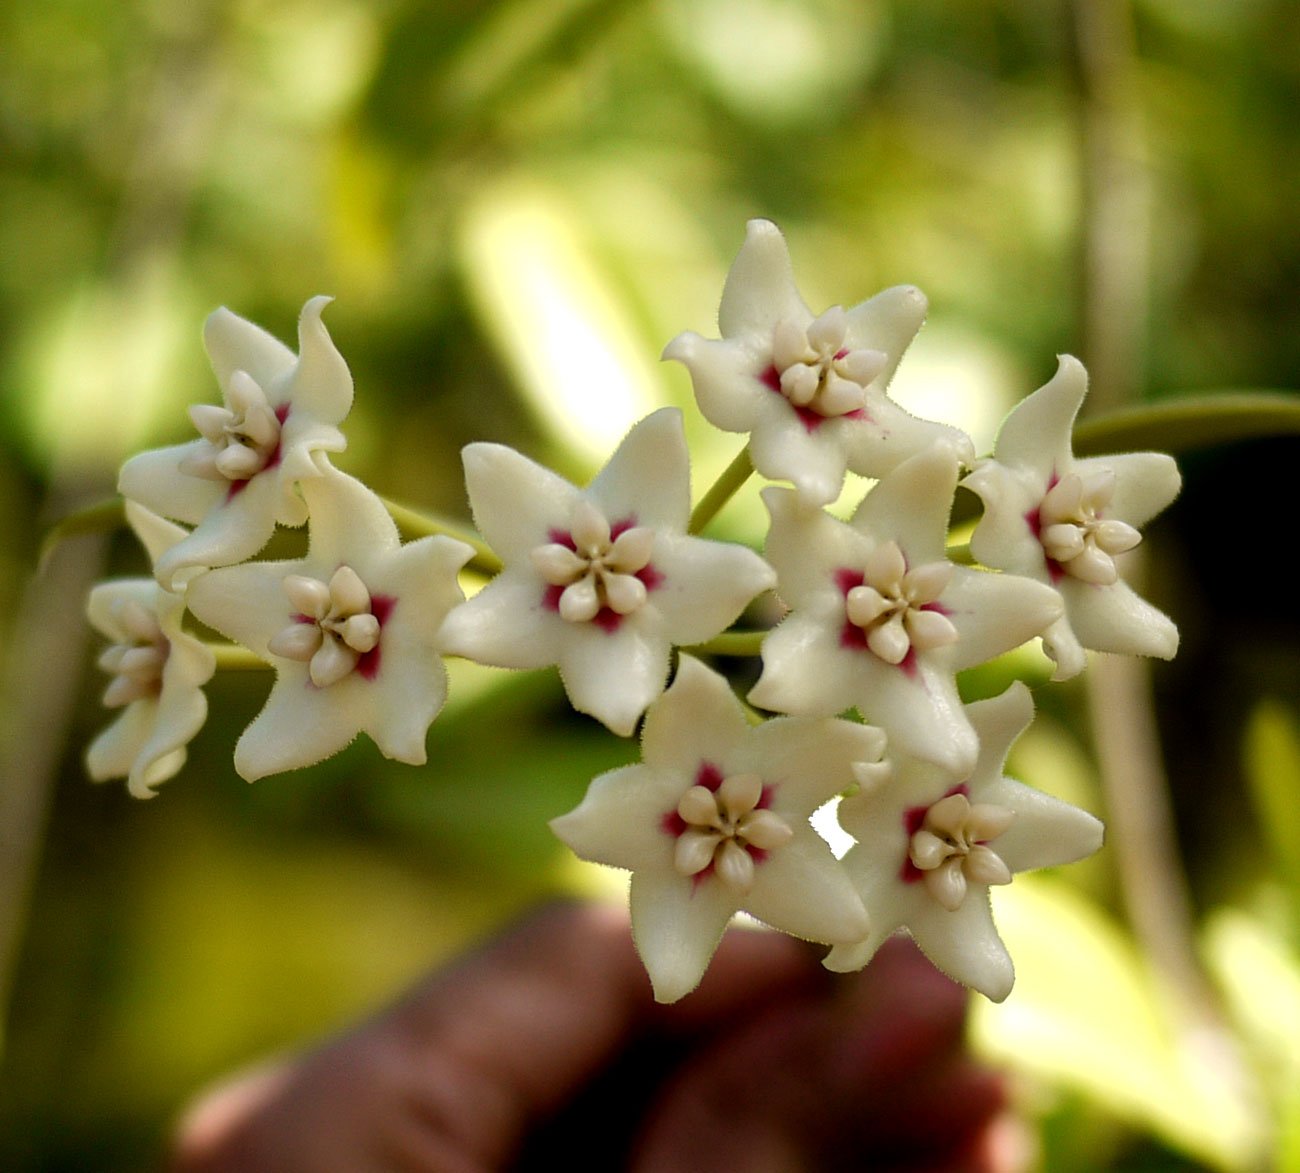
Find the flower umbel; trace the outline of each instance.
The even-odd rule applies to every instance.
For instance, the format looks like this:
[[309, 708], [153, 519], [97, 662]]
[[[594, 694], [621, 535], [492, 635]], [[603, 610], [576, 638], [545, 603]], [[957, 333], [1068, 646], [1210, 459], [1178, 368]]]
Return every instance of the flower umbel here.
[[807, 821], [814, 810], [853, 782], [852, 762], [878, 758], [883, 740], [878, 729], [838, 719], [776, 719], [751, 728], [727, 681], [689, 656], [683, 656], [673, 685], [649, 708], [643, 729], [643, 762], [596, 777], [580, 807], [550, 823], [556, 834], [584, 859], [632, 870], [631, 907], [634, 939], [659, 1001], [675, 1001], [697, 985], [732, 914], [742, 909], [775, 928], [813, 941], [846, 942], [866, 933], [868, 921], [838, 862]]

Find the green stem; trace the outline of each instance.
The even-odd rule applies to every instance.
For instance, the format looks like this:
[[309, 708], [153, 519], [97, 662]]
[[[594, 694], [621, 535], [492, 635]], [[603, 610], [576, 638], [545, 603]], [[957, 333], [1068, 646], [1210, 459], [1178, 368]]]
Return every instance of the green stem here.
[[696, 534], [701, 532], [752, 474], [754, 470], [748, 447], [744, 447], [727, 467], [697, 505], [691, 515], [687, 533]]
[[709, 640], [682, 650], [697, 655], [716, 655], [740, 657], [755, 656], [759, 655], [761, 642], [768, 633], [764, 631], [730, 631], [722, 633]]
[[118, 496], [80, 509], [62, 518], [49, 529], [42, 540], [38, 555], [38, 570], [43, 570], [51, 554], [63, 541], [76, 536], [108, 532], [118, 528], [124, 523], [124, 500]]
[[1074, 452], [1081, 456], [1103, 455], [1110, 452], [1152, 449], [1175, 455], [1236, 440], [1300, 433], [1300, 396], [1294, 391], [1268, 391], [1244, 390], [1182, 396], [1171, 400], [1128, 407], [1077, 423], [1073, 437]]
[[243, 671], [269, 669], [271, 665], [265, 660], [257, 656], [248, 649], [236, 644], [208, 644], [215, 657], [217, 670], [222, 671]]
[[502, 568], [501, 560], [480, 538], [458, 527], [415, 509], [381, 497], [383, 504], [398, 526], [409, 535], [418, 536], [442, 535], [451, 537], [472, 547], [476, 552], [470, 565], [487, 574], [498, 574]]

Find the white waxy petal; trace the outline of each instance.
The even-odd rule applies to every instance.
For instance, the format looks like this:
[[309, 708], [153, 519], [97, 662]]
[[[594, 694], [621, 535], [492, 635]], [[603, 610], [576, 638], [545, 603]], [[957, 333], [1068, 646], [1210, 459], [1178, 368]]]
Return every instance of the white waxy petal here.
[[1117, 519], [1106, 519], [1098, 523], [1093, 531], [1094, 542], [1107, 554], [1114, 555], [1123, 553], [1136, 547], [1141, 541], [1141, 534], [1135, 527]]
[[643, 582], [631, 574], [607, 574], [602, 579], [606, 603], [611, 609], [622, 616], [636, 611], [645, 601], [648, 592]]
[[592, 503], [585, 499], [579, 499], [574, 508], [571, 524], [571, 535], [580, 556], [590, 558], [602, 555], [610, 548], [610, 530], [608, 521]]
[[864, 388], [875, 379], [884, 368], [888, 358], [883, 351], [870, 349], [856, 349], [837, 362], [838, 368], [849, 378]]
[[853, 775], [860, 789], [860, 793], [867, 793], [881, 788], [893, 778], [894, 771], [892, 763], [887, 760], [872, 762], [868, 761], [852, 762], [851, 767]]
[[114, 618], [130, 641], [140, 643], [153, 642], [163, 637], [156, 614], [135, 599], [128, 599], [122, 601], [113, 611]]
[[154, 685], [126, 675], [118, 675], [110, 682], [102, 696], [102, 702], [106, 707], [113, 708], [121, 707], [141, 698], [151, 695], [155, 690]]
[[1094, 585], [1109, 586], [1117, 581], [1118, 573], [1111, 556], [1090, 541], [1078, 556], [1065, 563], [1065, 569], [1075, 578]]
[[569, 585], [560, 596], [559, 609], [561, 616], [567, 621], [577, 623], [586, 622], [594, 618], [600, 609], [600, 601], [593, 575], [589, 574], [583, 578]]
[[998, 854], [987, 847], [978, 845], [973, 847], [966, 858], [963, 871], [969, 881], [987, 885], [1002, 885], [1011, 883], [1012, 875], [1008, 867]]
[[904, 621], [906, 630], [912, 644], [920, 653], [939, 647], [950, 645], [958, 641], [959, 633], [951, 621], [939, 611], [912, 609], [907, 612]]
[[969, 800], [962, 793], [954, 793], [947, 796], [930, 806], [926, 813], [924, 821], [925, 826], [954, 839], [958, 838], [963, 832], [970, 810]]
[[702, 826], [721, 827], [717, 803], [713, 792], [702, 786], [692, 786], [682, 797], [678, 804], [677, 812], [684, 821], [691, 825]]
[[865, 560], [864, 573], [867, 584], [881, 590], [893, 593], [897, 591], [907, 570], [906, 561], [897, 542], [890, 540], [875, 547]]
[[588, 562], [566, 546], [558, 543], [549, 543], [534, 548], [530, 553], [530, 561], [546, 583], [553, 585], [567, 586], [586, 573], [589, 566]]
[[727, 839], [721, 845], [714, 857], [715, 873], [727, 889], [738, 896], [743, 896], [751, 890], [754, 882], [754, 862], [749, 853], [732, 839]]
[[287, 575], [283, 580], [283, 589], [291, 605], [297, 613], [319, 620], [325, 617], [329, 609], [330, 595], [328, 586], [320, 580], [302, 575]]
[[821, 375], [818, 369], [803, 363], [798, 363], [786, 368], [781, 374], [780, 381], [782, 392], [790, 402], [798, 406], [806, 406], [812, 402], [821, 383]]
[[948, 841], [923, 828], [911, 836], [909, 852], [912, 863], [919, 869], [927, 871], [937, 868], [954, 853], [955, 849]]
[[256, 451], [241, 444], [234, 443], [229, 445], [216, 454], [214, 462], [219, 472], [229, 480], [246, 480], [260, 471], [265, 462], [263, 456]]
[[741, 836], [747, 843], [760, 850], [769, 851], [781, 847], [793, 838], [793, 830], [780, 816], [767, 809], [751, 810], [742, 823], [739, 832]]
[[795, 364], [803, 364], [812, 358], [805, 329], [792, 319], [782, 319], [777, 322], [773, 331], [773, 361], [778, 370], [783, 371]]
[[907, 596], [913, 603], [922, 604], [935, 602], [947, 588], [952, 578], [954, 567], [950, 561], [940, 560], [918, 566], [907, 573], [904, 578], [904, 584]]
[[642, 569], [650, 562], [655, 542], [655, 531], [652, 527], [635, 526], [624, 531], [613, 542], [605, 561], [610, 568], [622, 574], [631, 574]]
[[199, 433], [212, 444], [223, 444], [225, 439], [225, 428], [234, 422], [235, 416], [224, 407], [210, 404], [198, 404], [190, 406], [188, 413], [192, 422]]
[[325, 638], [309, 663], [309, 671], [312, 683], [319, 688], [325, 688], [343, 679], [351, 673], [360, 655], [339, 641], [332, 638]]
[[346, 645], [356, 652], [364, 654], [370, 651], [378, 644], [380, 636], [380, 625], [376, 616], [370, 613], [349, 616], [338, 631]]
[[713, 861], [720, 837], [717, 832], [694, 829], [688, 829], [678, 836], [674, 851], [674, 866], [679, 874], [687, 876], [695, 875], [707, 868]]
[[960, 907], [965, 897], [967, 889], [967, 882], [960, 857], [953, 857], [939, 867], [924, 873], [923, 881], [927, 889], [937, 902], [949, 911], [954, 911]]
[[229, 479], [218, 468], [217, 459], [220, 450], [207, 445], [202, 446], [181, 458], [177, 463], [178, 470], [183, 474], [204, 479], [224, 482]]
[[903, 621], [903, 613], [897, 612], [886, 621], [867, 630], [866, 636], [869, 649], [878, 657], [887, 663], [894, 665], [900, 664], [906, 657], [911, 646]]
[[329, 582], [329, 593], [333, 611], [337, 616], [343, 616], [369, 612], [371, 604], [370, 593], [357, 573], [350, 566], [342, 565], [334, 573]]
[[300, 662], [309, 662], [322, 645], [323, 634], [317, 624], [296, 622], [286, 626], [274, 635], [267, 643], [267, 651], [273, 655]]
[[1081, 487], [1082, 505], [1095, 514], [1109, 504], [1115, 492], [1116, 480], [1116, 473], [1109, 467], [1093, 468], [1080, 477]]
[[1047, 556], [1058, 562], [1065, 562], [1080, 555], [1083, 551], [1085, 543], [1084, 533], [1078, 525], [1069, 522], [1052, 524], [1042, 531], [1041, 541]]
[[814, 350], [831, 356], [842, 347], [846, 335], [847, 323], [846, 315], [842, 306], [836, 305], [828, 308], [808, 326], [806, 333], [808, 342]]
[[753, 811], [761, 796], [763, 784], [762, 779], [756, 772], [728, 776], [721, 784], [717, 792], [718, 805], [728, 815], [734, 819], [738, 819], [743, 815]]
[[877, 619], [891, 606], [891, 602], [882, 596], [875, 588], [863, 585], [851, 588], [846, 598], [846, 614], [850, 622], [860, 627], [867, 627]]

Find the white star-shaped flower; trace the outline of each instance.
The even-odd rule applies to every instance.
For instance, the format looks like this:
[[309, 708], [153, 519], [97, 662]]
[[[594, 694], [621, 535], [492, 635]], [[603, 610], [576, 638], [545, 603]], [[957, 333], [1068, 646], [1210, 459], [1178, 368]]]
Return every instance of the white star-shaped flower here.
[[402, 545], [395, 525], [379, 499], [361, 483], [325, 463], [320, 476], [301, 482], [309, 517], [309, 554], [302, 560], [252, 563], [211, 570], [189, 584], [187, 602], [197, 618], [273, 664], [277, 678], [265, 706], [241, 737], [235, 749], [235, 768], [247, 780], [316, 763], [346, 747], [360, 731], [368, 734], [387, 757], [413, 764], [424, 764], [426, 730], [445, 702], [447, 683], [439, 631], [446, 616], [463, 598], [456, 575], [472, 555], [470, 546], [440, 535]]
[[679, 411], [662, 408], [636, 425], [592, 483], [583, 491], [507, 447], [484, 443], [471, 444], [463, 451], [467, 488], [475, 524], [505, 565], [501, 574], [449, 617], [444, 633], [446, 650], [489, 665], [514, 669], [558, 665], [571, 704], [625, 737], [667, 682], [671, 646], [699, 644], [724, 630], [756, 595], [774, 584], [774, 572], [756, 553], [743, 547], [689, 536], [689, 461]]
[[753, 727], [724, 679], [689, 656], [682, 656], [675, 682], [647, 711], [643, 734], [643, 762], [597, 776], [579, 807], [550, 823], [555, 833], [583, 859], [633, 871], [630, 894], [633, 936], [659, 1002], [675, 1001], [697, 986], [732, 915], [741, 909], [783, 932], [824, 943], [845, 942], [864, 936], [868, 926], [862, 906], [830, 849], [809, 824], [811, 812], [853, 783], [852, 762], [878, 758], [883, 740], [878, 730], [845, 720], [780, 718]]
[[726, 281], [719, 312], [720, 340], [708, 340], [688, 331], [667, 344], [663, 358], [682, 361], [690, 372], [700, 410], [708, 420], [723, 430], [750, 434], [749, 448], [754, 467], [766, 478], [791, 481], [805, 502], [819, 506], [835, 500], [841, 490], [846, 469], [877, 479], [923, 448], [942, 445], [967, 464], [974, 454], [970, 439], [958, 429], [913, 417], [887, 397], [885, 389], [905, 351], [924, 319], [928, 303], [920, 290], [909, 286], [894, 287], [848, 310], [835, 306], [815, 317], [798, 293], [785, 240], [773, 223], [754, 219]]
[[957, 458], [943, 449], [931, 449], [907, 460], [869, 491], [848, 524], [804, 505], [790, 489], [768, 488], [762, 494], [773, 519], [764, 554], [778, 572], [777, 593], [793, 610], [762, 642], [763, 672], [748, 699], [769, 710], [808, 716], [832, 715], [855, 705], [866, 719], [886, 729], [893, 751], [919, 756], [961, 773], [973, 763], [978, 745], [958, 697], [954, 673], [981, 663], [1039, 634], [1061, 615], [1061, 601], [1050, 588], [1024, 577], [976, 571], [950, 563], [945, 554], [947, 523], [958, 474]]
[[967, 706], [969, 719], [980, 740], [980, 756], [967, 777], [957, 777], [915, 758], [892, 759], [892, 772], [873, 767], [861, 772], [863, 791], [839, 804], [840, 823], [858, 842], [842, 860], [872, 919], [869, 933], [858, 943], [833, 947], [824, 964], [840, 973], [862, 968], [891, 933], [906, 929], [929, 958], [949, 976], [999, 1002], [1010, 992], [1014, 978], [1013, 964], [994, 926], [989, 897], [989, 885], [1009, 883], [1015, 872], [1066, 864], [1093, 854], [1102, 844], [1103, 826], [1093, 815], [1001, 775], [1009, 748], [1033, 718], [1033, 703], [1028, 688], [1018, 682], [1000, 696]]
[[[154, 787], [175, 775], [186, 761], [186, 746], [206, 721], [207, 703], [201, 688], [215, 672], [214, 654], [200, 640], [182, 630], [184, 597], [161, 588], [155, 579], [134, 579], [100, 583], [90, 593], [86, 610], [91, 624], [112, 642], [99, 658], [98, 665], [113, 677], [104, 695], [104, 704], [122, 710], [118, 718], [93, 741], [87, 752], [87, 771], [96, 782], [125, 776], [131, 794], [139, 798], [154, 797]], [[127, 519], [154, 561], [186, 536], [184, 530], [129, 501], [126, 506]]]
[[305, 506], [293, 487], [299, 480], [320, 476], [324, 453], [342, 451], [347, 443], [338, 427], [350, 409], [353, 393], [351, 374], [320, 319], [329, 297], [316, 297], [306, 303], [300, 317], [298, 356], [260, 328], [223, 308], [208, 316], [203, 339], [223, 394], [224, 406], [197, 405], [189, 413], [201, 437], [182, 444], [141, 453], [126, 462], [119, 476], [119, 492], [160, 514], [196, 527], [160, 559], [155, 569], [161, 584], [172, 589], [196, 568], [231, 565], [256, 554], [270, 538], [277, 523], [296, 527], [306, 520]]
[[1043, 636], [1044, 648], [1057, 663], [1056, 679], [1073, 677], [1085, 667], [1084, 649], [1172, 658], [1178, 647], [1178, 629], [1168, 617], [1137, 595], [1119, 576], [1116, 558], [1140, 542], [1138, 530], [1176, 497], [1182, 482], [1174, 460], [1164, 453], [1142, 452], [1076, 460], [1071, 449], [1071, 429], [1087, 390], [1087, 374], [1079, 360], [1062, 355], [1056, 376], [1014, 408], [999, 430], [992, 458], [980, 462], [963, 483], [982, 498], [985, 511], [971, 538], [971, 553], [983, 564], [1050, 583], [1064, 599], [1065, 616]]

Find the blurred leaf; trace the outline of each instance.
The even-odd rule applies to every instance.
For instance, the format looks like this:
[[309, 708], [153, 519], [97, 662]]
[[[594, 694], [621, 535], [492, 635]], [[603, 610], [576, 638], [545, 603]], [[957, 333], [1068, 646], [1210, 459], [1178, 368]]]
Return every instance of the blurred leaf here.
[[1263, 699], [1255, 707], [1249, 718], [1245, 733], [1245, 758], [1247, 781], [1261, 837], [1268, 847], [1275, 866], [1290, 887], [1296, 908], [1300, 912], [1300, 734], [1294, 712], [1277, 700]]
[[1075, 454], [1085, 456], [1121, 451], [1153, 449], [1176, 454], [1242, 439], [1300, 433], [1300, 394], [1292, 392], [1245, 391], [1189, 395], [1175, 400], [1119, 410], [1079, 422], [1074, 432]]
[[1031, 875], [994, 894], [998, 927], [1017, 965], [1017, 986], [1001, 1006], [975, 999], [972, 1024], [978, 1048], [1000, 1062], [1075, 1089], [1129, 1121], [1150, 1129], [1172, 1146], [1220, 1169], [1248, 1167], [1260, 1143], [1255, 1124], [1238, 1090], [1179, 1042], [1169, 1017], [1165, 996], [1145, 969], [1131, 941], [1096, 906], [1059, 881]]

